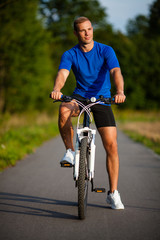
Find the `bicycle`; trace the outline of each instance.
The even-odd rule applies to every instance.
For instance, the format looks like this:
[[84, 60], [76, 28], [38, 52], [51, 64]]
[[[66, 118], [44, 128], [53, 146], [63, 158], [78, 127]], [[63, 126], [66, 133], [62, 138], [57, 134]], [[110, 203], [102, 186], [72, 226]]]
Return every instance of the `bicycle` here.
[[[95, 151], [96, 147], [95, 142], [96, 130], [91, 128], [90, 125], [92, 121], [91, 111], [91, 107], [96, 104], [104, 103], [106, 104], [110, 104], [114, 103], [114, 98], [105, 98], [102, 96], [97, 100], [94, 96], [90, 99], [83, 99], [83, 104], [81, 98], [77, 97], [65, 96], [63, 95], [60, 100], [53, 101], [54, 103], [58, 101], [65, 102], [76, 101], [82, 109], [78, 117], [76, 134], [75, 155], [75, 162], [73, 168], [73, 178], [75, 182], [75, 187], [78, 187], [78, 215], [79, 219], [85, 219], [87, 210], [88, 188], [88, 182], [91, 182], [91, 191], [94, 192], [101, 193], [106, 192], [105, 188], [94, 188], [94, 182], [93, 182], [95, 170]], [[83, 123], [83, 127], [80, 127], [80, 118], [84, 112]], [[61, 164], [61, 167], [72, 167], [72, 165], [68, 163], [63, 163], [65, 164]]]

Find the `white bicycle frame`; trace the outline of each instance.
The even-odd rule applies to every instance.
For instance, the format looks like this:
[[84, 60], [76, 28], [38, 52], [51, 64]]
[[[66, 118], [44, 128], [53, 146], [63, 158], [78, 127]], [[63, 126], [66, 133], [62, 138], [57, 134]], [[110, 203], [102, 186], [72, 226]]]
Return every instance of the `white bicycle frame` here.
[[80, 150], [79, 148], [81, 140], [85, 137], [83, 133], [87, 133], [88, 134], [89, 144], [89, 164], [88, 169], [89, 167], [88, 176], [88, 180], [90, 180], [94, 178], [94, 174], [95, 158], [95, 148], [96, 150], [95, 140], [96, 130], [90, 129], [92, 128], [84, 127], [86, 128], [78, 129], [77, 130], [76, 144], [75, 151], [75, 157], [74, 174], [74, 180], [78, 180], [79, 172], [79, 164]]
[[79, 167], [80, 149], [80, 145], [81, 141], [85, 136], [86, 135], [88, 136], [89, 154], [88, 173], [88, 179], [89, 181], [93, 180], [94, 176], [95, 168], [95, 151], [96, 147], [95, 142], [96, 130], [91, 128], [87, 127], [80, 128], [80, 118], [83, 112], [86, 111], [89, 116], [91, 121], [92, 121], [92, 118], [91, 113], [89, 109], [92, 106], [100, 103], [100, 101], [92, 103], [86, 106], [77, 100], [76, 101], [82, 108], [82, 109], [79, 115], [77, 123], [76, 139], [75, 152], [75, 160], [74, 171], [73, 176], [75, 181], [77, 181], [79, 176]]

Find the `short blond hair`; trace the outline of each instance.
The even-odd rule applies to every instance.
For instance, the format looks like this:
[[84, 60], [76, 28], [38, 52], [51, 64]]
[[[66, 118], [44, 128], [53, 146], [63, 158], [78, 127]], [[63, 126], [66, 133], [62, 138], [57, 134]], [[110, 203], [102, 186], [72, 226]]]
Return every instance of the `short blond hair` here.
[[75, 19], [74, 24], [74, 31], [77, 31], [77, 25], [86, 21], [90, 21], [87, 17], [81, 16], [82, 17], [77, 17], [79, 18]]

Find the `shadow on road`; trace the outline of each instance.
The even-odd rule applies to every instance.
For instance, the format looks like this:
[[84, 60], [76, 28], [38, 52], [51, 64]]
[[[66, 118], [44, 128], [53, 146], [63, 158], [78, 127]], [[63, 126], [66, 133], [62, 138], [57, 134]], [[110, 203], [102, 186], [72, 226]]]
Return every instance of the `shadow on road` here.
[[[10, 213], [17, 214], [21, 214], [37, 216], [46, 217], [56, 218], [71, 219], [78, 219], [78, 217], [77, 216], [62, 212], [49, 210], [48, 205], [55, 205], [64, 207], [64, 206], [75, 207], [77, 206], [77, 203], [75, 202], [64, 201], [40, 197], [23, 195], [19, 194], [7, 193], [1, 192], [0, 195], [0, 203], [1, 209], [0, 207], [0, 212]], [[25, 204], [19, 204], [23, 202], [24, 203], [25, 201]], [[50, 207], [51, 210], [54, 207]]]
[[[30, 215], [44, 217], [56, 218], [65, 219], [71, 219], [78, 220], [78, 216], [67, 213], [64, 213], [64, 210], [72, 212], [74, 207], [76, 208], [75, 211], [77, 211], [77, 202], [73, 202], [60, 200], [51, 199], [47, 198], [32, 196], [17, 194], [10, 193], [0, 192], [0, 212], [6, 213]], [[107, 208], [109, 207], [93, 204], [88, 204], [89, 207]], [[57, 211], [51, 210], [48, 209], [53, 209], [54, 204], [56, 207]], [[71, 208], [66, 208], [68, 207], [72, 207], [72, 211]], [[49, 208], [48, 205], [52, 205]], [[21, 204], [24, 203], [26, 204]]]

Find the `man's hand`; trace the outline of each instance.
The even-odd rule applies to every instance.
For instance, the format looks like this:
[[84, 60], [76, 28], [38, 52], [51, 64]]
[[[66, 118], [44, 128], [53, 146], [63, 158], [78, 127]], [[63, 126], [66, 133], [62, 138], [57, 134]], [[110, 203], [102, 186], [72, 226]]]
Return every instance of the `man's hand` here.
[[69, 74], [69, 71], [65, 69], [60, 69], [57, 74], [57, 75], [54, 86], [53, 91], [51, 93], [51, 97], [52, 99], [57, 100], [61, 99], [62, 94], [63, 95], [61, 91], [61, 90], [63, 87]]
[[57, 100], [61, 99], [62, 94], [63, 95], [60, 91], [54, 90], [51, 92], [51, 98], [55, 100]]
[[115, 99], [115, 103], [121, 103], [125, 102], [126, 97], [123, 92], [121, 92], [117, 93], [114, 97]]

